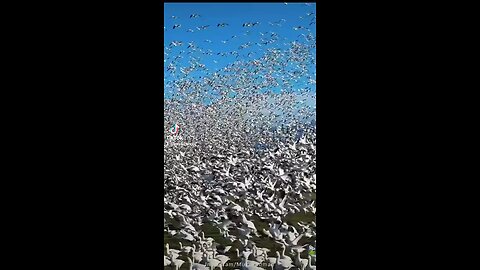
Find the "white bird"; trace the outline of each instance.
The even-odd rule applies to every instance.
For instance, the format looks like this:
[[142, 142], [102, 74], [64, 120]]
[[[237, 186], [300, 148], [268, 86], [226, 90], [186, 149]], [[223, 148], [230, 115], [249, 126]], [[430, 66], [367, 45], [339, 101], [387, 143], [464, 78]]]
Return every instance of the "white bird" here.
[[301, 269], [303, 270], [304, 269], [307, 267], [308, 263], [309, 260], [307, 259], [302, 259], [300, 256], [300, 252], [297, 251], [297, 256], [295, 258], [295, 266], [296, 266]]
[[245, 251], [247, 250], [242, 251], [241, 255], [238, 249], [236, 249], [237, 257], [240, 258], [244, 258], [248, 260], [249, 257], [252, 253], [252, 251]]
[[292, 246], [289, 247], [293, 253], [297, 252], [301, 253], [306, 250], [308, 249], [305, 248], [308, 244], [305, 245], [301, 246], [300, 245]]
[[274, 238], [272, 234], [264, 228], [262, 228], [262, 232], [267, 236], [270, 238]]
[[203, 230], [201, 233], [201, 238], [203, 241], [212, 242], [214, 241], [214, 239], [210, 237], [206, 238], [205, 237]]
[[180, 243], [179, 241], [180, 248], [182, 251], [188, 254], [193, 250], [193, 247], [187, 246], [183, 246], [181, 241]]
[[292, 263], [291, 258], [290, 260], [284, 259], [286, 258], [281, 258], [280, 253], [277, 251], [276, 253], [277, 257], [275, 265], [275, 269], [289, 269], [293, 266]]
[[311, 263], [312, 259], [311, 255], [309, 255], [308, 264], [306, 268], [308, 270], [316, 270], [316, 266], [312, 266]]
[[275, 264], [276, 264], [277, 258], [278, 257], [267, 257], [267, 254], [263, 255], [265, 256], [265, 261], [267, 261], [269, 266], [272, 268], [270, 269], [273, 269]]
[[180, 250], [172, 249], [169, 248], [169, 244], [167, 242], [166, 247], [166, 252], [167, 254], [174, 253], [178, 255], [180, 252]]
[[178, 259], [174, 259], [171, 264], [176, 268], [174, 269], [178, 269], [181, 268], [181, 267], [184, 263], [185, 261]]
[[207, 266], [209, 266], [211, 270], [212, 270], [217, 267], [223, 268], [223, 266], [220, 260], [213, 258], [207, 258]]
[[174, 230], [170, 230], [169, 226], [167, 226], [167, 231], [168, 235], [172, 236], [172, 237], [176, 235], [177, 233], [178, 232]]
[[264, 261], [265, 260], [264, 253], [262, 252], [259, 253], [257, 248], [254, 244], [253, 249], [253, 258], [254, 256], [253, 260], [260, 263]]
[[224, 233], [222, 232], [227, 231], [230, 229], [228, 227], [232, 225], [233, 224], [235, 224], [230, 220], [227, 219], [225, 220], [221, 223], [219, 225], [220, 233]]
[[253, 222], [248, 220], [247, 219], [245, 215], [243, 213], [242, 215], [242, 221], [246, 226], [247, 224], [247, 227], [255, 232], [256, 230], [257, 232], [257, 230]]
[[275, 240], [276, 238], [277, 240], [282, 238], [282, 234], [279, 229], [277, 224], [273, 223], [275, 224], [270, 224], [269, 231]]
[[206, 266], [202, 264], [197, 263], [193, 263], [191, 258], [187, 257], [187, 258], [189, 262], [189, 270], [208, 270], [210, 269]]
[[216, 253], [214, 250], [214, 258], [220, 261], [222, 266], [223, 269], [223, 267], [227, 261], [231, 260], [230, 259], [228, 256], [224, 255], [216, 255]]
[[264, 268], [258, 267], [259, 262], [257, 265], [256, 262], [249, 261], [244, 258], [242, 258], [241, 264], [241, 268], [239, 269], [246, 270], [264, 270]]
[[237, 230], [241, 237], [249, 239], [253, 237], [250, 234], [252, 230], [250, 228], [244, 227], [239, 227], [241, 228], [237, 228], [239, 229]]
[[167, 266], [171, 264], [171, 262], [166, 255], [165, 257], [164, 255], [164, 266]]
[[281, 259], [283, 260], [292, 262], [292, 259], [288, 256], [285, 255], [286, 246], [283, 244], [282, 243], [282, 248]]
[[197, 252], [195, 251], [196, 247], [197, 246], [193, 245], [192, 256], [193, 261], [195, 262], [199, 262], [201, 261], [203, 257], [203, 253], [201, 252]]
[[[315, 116], [316, 103], [312, 82], [316, 80], [315, 65], [316, 36], [308, 32], [307, 23], [317, 15], [306, 9], [304, 14], [293, 14], [291, 25], [281, 18], [270, 25], [292, 32], [288, 37], [281, 32], [258, 32], [257, 22], [244, 22], [244, 30], [231, 38], [216, 36], [213, 42], [198, 34], [195, 27], [206, 24], [198, 29], [204, 31], [225, 31], [223, 21], [208, 21], [193, 14], [190, 25], [170, 19], [170, 37], [164, 42], [165, 104], [164, 108], [166, 140], [164, 186], [164, 222], [164, 235], [173, 241], [164, 256], [171, 268], [177, 268], [186, 255], [190, 258], [190, 264], [180, 266], [185, 269], [214, 267], [231, 269], [229, 256], [237, 263], [244, 257], [246, 270], [272, 262], [272, 268], [277, 263], [276, 250], [269, 251], [261, 247], [281, 244], [283, 249], [278, 249], [280, 260], [275, 268], [284, 269], [289, 265], [302, 269], [306, 260], [301, 258], [306, 244], [313, 245], [317, 227], [311, 221], [316, 211], [313, 194], [316, 190], [316, 138], [315, 129], [306, 118]], [[217, 43], [221, 40], [230, 45], [224, 48], [208, 48], [209, 43]], [[303, 220], [298, 229], [286, 220]], [[172, 30], [173, 23], [183, 23], [182, 28]], [[190, 38], [181, 40], [175, 33], [182, 33]], [[302, 23], [293, 22], [300, 15], [304, 18]], [[243, 253], [234, 259], [236, 247]], [[290, 28], [301, 24], [297, 32]], [[315, 265], [315, 257], [311, 257], [311, 264]], [[245, 34], [254, 39], [245, 40]], [[172, 129], [174, 122], [179, 128]]]
[[289, 243], [290, 246], [294, 246], [298, 245], [299, 240], [305, 235], [303, 233], [298, 236], [298, 237], [291, 241]]
[[195, 239], [193, 235], [183, 230], [181, 230], [177, 235], [177, 237], [191, 242], [195, 241]]

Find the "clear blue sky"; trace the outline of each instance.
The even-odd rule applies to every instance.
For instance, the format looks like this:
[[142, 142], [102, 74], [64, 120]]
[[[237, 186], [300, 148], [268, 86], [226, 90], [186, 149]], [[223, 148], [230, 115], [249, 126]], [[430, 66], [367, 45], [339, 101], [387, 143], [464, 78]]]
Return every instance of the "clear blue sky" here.
[[[212, 72], [236, 60], [254, 59], [261, 56], [267, 48], [288, 48], [285, 44], [296, 40], [303, 41], [301, 34], [316, 36], [315, 24], [310, 25], [316, 15], [316, 6], [313, 2], [307, 5], [303, 3], [290, 3], [286, 4], [280, 3], [165, 3], [165, 10], [164, 34], [165, 40], [164, 46], [168, 47], [172, 41], [182, 41], [184, 45], [172, 48], [164, 65], [165, 80], [168, 81], [172, 79], [167, 71], [167, 67], [172, 61], [175, 56], [181, 55], [183, 58], [174, 63], [178, 68], [188, 66], [189, 56], [195, 56]], [[188, 42], [192, 42], [198, 47], [205, 51], [210, 49], [213, 55], [192, 54], [188, 55]], [[278, 34], [280, 41], [262, 46], [255, 45], [255, 43], [271, 39], [272, 32]], [[234, 51], [241, 53], [237, 59], [234, 55], [222, 56], [216, 53], [227, 53]], [[252, 27], [241, 27], [245, 23], [253, 23], [260, 22], [260, 24]], [[250, 43], [250, 48], [240, 49], [240, 45]], [[195, 27], [205, 26], [209, 25], [207, 30], [199, 30]], [[229, 23], [226, 27], [216, 27], [220, 23]], [[189, 18], [193, 14], [200, 14], [200, 18]], [[180, 24], [181, 28], [171, 29], [175, 24]], [[270, 25], [269, 22], [282, 24], [280, 25]], [[304, 28], [295, 30], [299, 25]], [[187, 32], [188, 28], [195, 32]], [[204, 42], [209, 39], [211, 43]], [[173, 20], [172, 16], [178, 17]], [[238, 37], [232, 39], [234, 35]]]

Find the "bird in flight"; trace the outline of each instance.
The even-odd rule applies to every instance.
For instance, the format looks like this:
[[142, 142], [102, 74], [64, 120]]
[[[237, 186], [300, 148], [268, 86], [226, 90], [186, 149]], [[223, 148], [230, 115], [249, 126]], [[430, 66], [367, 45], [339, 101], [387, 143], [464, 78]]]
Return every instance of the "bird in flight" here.
[[204, 26], [197, 27], [198, 30], [205, 30], [210, 26], [208, 25]]
[[182, 46], [183, 43], [180, 41], [173, 41], [170, 43], [170, 47], [175, 46], [173, 47]]
[[256, 23], [245, 23], [244, 22], [243, 27], [252, 27], [260, 23], [258, 22], [254, 22]]

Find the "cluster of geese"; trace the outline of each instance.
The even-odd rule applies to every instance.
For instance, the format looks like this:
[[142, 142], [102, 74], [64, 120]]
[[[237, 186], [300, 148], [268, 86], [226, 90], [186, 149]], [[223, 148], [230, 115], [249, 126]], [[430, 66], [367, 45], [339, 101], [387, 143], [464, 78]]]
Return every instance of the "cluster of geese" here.
[[[290, 87], [291, 81], [301, 80], [299, 74], [292, 74], [292, 69], [301, 69], [301, 74], [309, 76], [308, 82], [316, 81], [311, 75], [315, 65], [315, 59], [309, 56], [307, 50], [311, 53], [316, 49], [316, 37], [311, 27], [316, 19], [314, 11], [304, 13], [300, 18], [312, 18], [310, 21], [303, 19], [298, 23], [284, 19], [272, 22], [262, 22], [247, 20], [242, 25], [244, 30], [229, 28], [229, 22], [214, 22], [217, 27], [227, 29], [217, 34], [213, 32], [209, 35], [203, 36], [193, 34], [178, 35], [165, 33], [164, 55], [165, 81], [178, 78], [196, 76], [197, 79], [206, 78], [214, 72], [221, 68], [225, 63], [253, 59], [259, 60], [265, 67], [259, 66], [266, 72], [276, 74], [277, 78], [263, 77], [268, 80], [275, 79], [279, 84], [283, 83], [286, 88]], [[189, 19], [192, 29], [188, 29], [187, 32], [195, 32], [195, 28], [203, 31], [209, 29], [213, 22], [197, 22], [196, 18], [202, 18], [200, 14], [191, 14]], [[177, 16], [172, 16], [174, 23], [167, 23], [169, 29], [179, 30], [182, 26]], [[262, 59], [262, 55], [275, 55], [280, 49], [281, 55], [273, 56], [277, 59]], [[287, 23], [291, 23], [292, 30], [284, 29], [277, 32], [276, 28], [281, 28]], [[263, 76], [256, 67], [251, 74], [257, 78]], [[220, 47], [211, 47], [216, 43], [221, 43]], [[296, 61], [298, 57], [307, 59]], [[272, 64], [268, 68], [266, 64]]]
[[[164, 266], [179, 270], [185, 263], [191, 269], [315, 269], [316, 257], [314, 253], [316, 242], [316, 225], [314, 220], [287, 222], [286, 216], [300, 215], [313, 217], [316, 213], [315, 200], [310, 196], [316, 192], [316, 151], [316, 137], [314, 132], [306, 127], [293, 127], [287, 128], [277, 128], [270, 140], [264, 138], [256, 141], [269, 146], [265, 149], [259, 150], [226, 132], [222, 134], [227, 139], [215, 138], [205, 144], [186, 147], [169, 146], [166, 150], [165, 179], [165, 202], [164, 217], [167, 240], [164, 252]], [[212, 231], [218, 231], [214, 237], [205, 237], [204, 227], [208, 224]], [[305, 130], [299, 139], [289, 135], [300, 128]], [[274, 243], [269, 248], [263, 247], [267, 241]], [[171, 248], [171, 245], [179, 243], [179, 249]], [[261, 223], [269, 226], [259, 227]], [[232, 144], [228, 145], [229, 137]], [[232, 133], [238, 131], [232, 128]]]
[[[241, 253], [236, 248], [237, 257], [241, 258], [241, 262], [239, 263], [232, 264], [232, 266], [239, 266], [239, 269], [267, 269], [257, 266], [260, 265], [265, 265], [270, 269], [316, 269], [316, 265], [312, 265], [312, 261], [316, 256], [309, 255], [308, 260], [300, 258], [300, 253], [297, 252], [297, 256], [294, 257], [294, 261], [290, 256], [285, 256], [283, 248], [282, 253], [276, 250], [276, 257], [268, 257], [269, 250], [255, 247], [253, 250], [245, 251]], [[197, 252], [195, 245], [191, 246], [183, 246], [180, 241], [180, 249], [170, 249], [168, 244], [166, 244], [166, 249], [170, 256], [164, 258], [164, 267], [171, 266], [175, 269], [179, 269], [184, 264], [183, 260], [177, 259], [180, 253], [191, 255], [191, 258], [187, 257], [189, 269], [194, 269], [209, 270], [217, 268], [224, 269], [228, 261], [230, 261], [230, 257], [222, 254], [217, 251], [215, 247], [206, 247]], [[248, 260], [248, 258], [253, 258], [253, 260]]]
[[[165, 133], [175, 124], [175, 133], [165, 139], [164, 170], [164, 227], [165, 245], [163, 261], [165, 269], [273, 269], [298, 269], [307, 270], [316, 269], [316, 219], [316, 130], [309, 121], [315, 116], [314, 92], [307, 88], [293, 93], [296, 84], [315, 84], [315, 77], [310, 68], [317, 63], [312, 52], [315, 48], [315, 37], [309, 34], [303, 36], [304, 40], [293, 42], [284, 50], [274, 48], [253, 60], [246, 58], [256, 56], [251, 54], [214, 72], [209, 71], [202, 62], [202, 57], [216, 55], [210, 50], [201, 48], [197, 42], [188, 42], [187, 50], [174, 49], [187, 44], [177, 40], [165, 48], [168, 62], [164, 68], [174, 79], [166, 82], [165, 87], [175, 91], [164, 103]], [[274, 33], [260, 33], [266, 42], [277, 42], [280, 38]], [[180, 67], [178, 60], [190, 54], [189, 66]], [[287, 90], [280, 93], [268, 91], [276, 86]], [[198, 78], [190, 75], [198, 70], [203, 72], [202, 78]], [[254, 43], [244, 43], [241, 48], [249, 48]], [[200, 18], [199, 14], [192, 14], [191, 19]], [[241, 58], [237, 51], [231, 54]], [[255, 25], [247, 22], [244, 27]]]
[[[166, 225], [165, 230], [170, 239], [176, 239], [188, 242], [192, 245], [180, 245], [180, 249], [172, 249], [167, 242], [165, 249], [164, 265], [178, 269], [187, 261], [190, 269], [224, 269], [227, 262], [240, 259], [239, 269], [315, 269], [316, 256], [311, 254], [315, 245], [315, 221], [307, 222], [297, 221], [294, 226], [283, 219], [288, 215], [316, 213], [315, 201], [304, 198], [316, 191], [315, 164], [315, 146], [314, 137], [304, 134], [298, 141], [290, 144], [279, 143], [279, 147], [273, 151], [238, 150], [233, 146], [223, 150], [223, 154], [216, 151], [210, 154], [200, 155], [180, 149], [171, 152], [177, 162], [168, 161], [165, 182], [166, 187], [164, 216]], [[217, 238], [230, 245], [217, 243], [214, 238], [204, 236], [203, 225], [208, 223], [219, 232]], [[281, 252], [261, 247], [267, 238], [281, 247]], [[254, 218], [260, 222], [269, 224], [268, 228], [259, 229], [253, 222]], [[232, 247], [235, 242], [242, 250], [234, 249], [236, 255], [233, 259], [228, 253]], [[307, 259], [300, 256], [305, 250], [308, 254]], [[180, 254], [185, 255], [187, 260], [179, 259]], [[299, 243], [302, 239], [306, 240], [303, 245]], [[268, 256], [270, 252], [277, 256]]]

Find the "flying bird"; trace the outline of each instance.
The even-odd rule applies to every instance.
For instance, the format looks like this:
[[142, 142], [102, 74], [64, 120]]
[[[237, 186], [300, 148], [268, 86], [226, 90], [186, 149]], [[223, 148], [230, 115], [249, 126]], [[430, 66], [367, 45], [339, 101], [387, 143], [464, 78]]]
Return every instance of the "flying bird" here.
[[208, 25], [204, 26], [197, 27], [198, 30], [205, 30], [210, 26]]
[[252, 27], [258, 24], [259, 24], [259, 22], [256, 22], [252, 23], [245, 23], [244, 22], [243, 27]]

